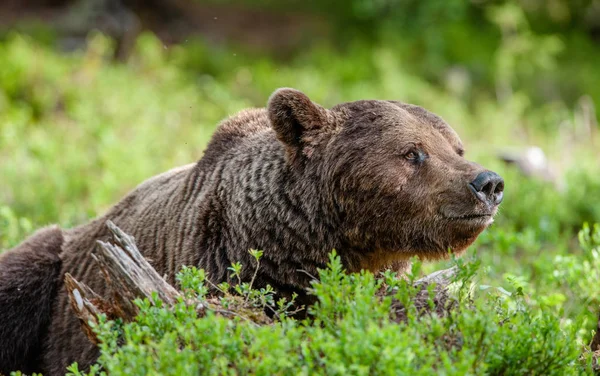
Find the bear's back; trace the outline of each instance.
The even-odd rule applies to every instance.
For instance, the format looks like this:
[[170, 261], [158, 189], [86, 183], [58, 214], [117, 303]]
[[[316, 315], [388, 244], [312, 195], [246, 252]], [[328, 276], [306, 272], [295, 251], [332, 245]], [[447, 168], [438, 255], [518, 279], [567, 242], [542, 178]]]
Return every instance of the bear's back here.
[[240, 112], [222, 122], [217, 129], [208, 145], [200, 162], [206, 168], [220, 164], [224, 156], [235, 151], [242, 144], [251, 139], [258, 137], [265, 141], [271, 140], [275, 142], [275, 136], [270, 124], [267, 113], [265, 109], [248, 109]]

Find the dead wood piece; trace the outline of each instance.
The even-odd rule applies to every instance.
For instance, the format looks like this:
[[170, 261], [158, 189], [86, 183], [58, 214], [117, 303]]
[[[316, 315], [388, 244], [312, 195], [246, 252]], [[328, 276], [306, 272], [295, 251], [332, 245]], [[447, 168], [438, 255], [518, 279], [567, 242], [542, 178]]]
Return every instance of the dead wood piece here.
[[108, 220], [107, 225], [113, 234], [117, 245], [99, 241], [100, 251], [93, 256], [111, 287], [115, 307], [120, 317], [132, 319], [138, 312], [137, 306], [132, 302], [136, 298], [146, 298], [151, 299], [153, 294], [171, 307], [181, 295], [176, 289], [165, 281], [144, 258], [136, 247], [134, 238], [126, 234], [113, 223]]
[[99, 251], [92, 255], [103, 274], [112, 293], [109, 300], [101, 297], [86, 285], [78, 281], [69, 274], [65, 274], [65, 285], [67, 289], [71, 305], [76, 315], [81, 321], [83, 330], [92, 342], [98, 343], [98, 339], [92, 329], [93, 324], [97, 324], [99, 315], [104, 313], [110, 318], [120, 318], [127, 322], [133, 320], [138, 313], [138, 307], [132, 302], [137, 298], [146, 298], [151, 299], [154, 294], [161, 300], [169, 306], [174, 305], [181, 294], [163, 279], [145, 259], [138, 250], [133, 237], [126, 234], [109, 220], [106, 224], [114, 236], [115, 244], [98, 241]]
[[[444, 316], [457, 305], [455, 300], [449, 298], [448, 287], [453, 281], [453, 277], [457, 274], [458, 269], [455, 265], [454, 267], [434, 272], [414, 282], [413, 286], [420, 288], [412, 302], [420, 315], [435, 313], [439, 316]], [[407, 310], [403, 303], [394, 298], [391, 308], [391, 318], [396, 322], [407, 322]], [[431, 293], [428, 287], [433, 284], [435, 284]], [[390, 295], [394, 295], [396, 291], [392, 291]]]
[[98, 344], [99, 342], [92, 328], [94, 326], [98, 324], [98, 318], [100, 314], [105, 313], [99, 307], [109, 307], [108, 303], [91, 290], [88, 286], [77, 281], [68, 273], [65, 274], [65, 284], [70, 300], [70, 304], [76, 315], [80, 320], [82, 325], [82, 329], [86, 335], [94, 344]]
[[439, 286], [447, 287], [453, 280], [453, 278], [456, 274], [459, 269], [455, 266], [447, 269], [436, 271], [416, 281], [414, 285], [427, 286], [430, 284], [435, 283]]
[[[99, 315], [104, 314], [111, 319], [120, 318], [126, 322], [132, 321], [140, 311], [133, 301], [138, 298], [147, 298], [153, 302], [155, 296], [168, 306], [172, 306], [183, 297], [175, 288], [164, 280], [140, 253], [133, 237], [127, 234], [110, 221], [106, 222], [114, 237], [114, 244], [98, 241], [99, 250], [92, 256], [102, 273], [111, 293], [108, 298], [101, 297], [86, 285], [67, 273], [64, 279], [71, 305], [76, 315], [81, 322], [83, 330], [92, 343], [100, 343], [93, 330], [93, 326], [99, 322]], [[235, 305], [236, 310], [227, 310], [220, 306], [218, 297], [202, 301], [188, 301], [187, 303], [195, 306], [199, 315], [204, 316], [208, 310], [225, 317], [237, 317], [261, 325], [273, 322], [263, 311], [246, 307], [242, 303]]]

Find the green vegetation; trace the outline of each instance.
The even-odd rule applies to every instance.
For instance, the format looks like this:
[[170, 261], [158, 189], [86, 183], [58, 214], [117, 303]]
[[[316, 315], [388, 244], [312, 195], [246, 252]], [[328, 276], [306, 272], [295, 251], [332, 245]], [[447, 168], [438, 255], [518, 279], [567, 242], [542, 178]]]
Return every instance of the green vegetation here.
[[[415, 266], [411, 278], [458, 263], [461, 271], [451, 292], [460, 302], [448, 317], [418, 316], [409, 299], [415, 293], [408, 282], [369, 274], [345, 275], [334, 257], [314, 289], [319, 298], [314, 322], [298, 322], [288, 318], [270, 326], [258, 327], [242, 320], [229, 320], [213, 315], [197, 319], [194, 309], [181, 302], [171, 311], [159, 303], [139, 302], [141, 314], [135, 323], [104, 322], [99, 329], [103, 339], [101, 365], [110, 375], [175, 374], [340, 374], [476, 374], [578, 374], [591, 372], [591, 354], [585, 347], [592, 337], [600, 307], [600, 226], [600, 187], [597, 115], [592, 111], [600, 96], [599, 49], [580, 28], [525, 12], [513, 2], [465, 9], [455, 1], [444, 2], [458, 9], [422, 9], [409, 1], [418, 11], [398, 37], [399, 13], [390, 14], [369, 38], [347, 38], [342, 49], [325, 42], [309, 47], [284, 60], [238, 47], [214, 46], [198, 38], [167, 48], [152, 34], [142, 34], [127, 64], [111, 62], [113, 42], [100, 34], [89, 34], [87, 48], [70, 54], [58, 53], [51, 40], [20, 33], [7, 33], [0, 40], [0, 251], [9, 249], [38, 227], [52, 222], [71, 227], [102, 212], [136, 185], [154, 174], [198, 159], [219, 121], [243, 108], [262, 105], [277, 86], [297, 87], [324, 105], [365, 98], [388, 98], [419, 104], [443, 116], [458, 131], [467, 148], [467, 157], [498, 171], [506, 180], [505, 200], [494, 225], [481, 235], [463, 259]], [[525, 145], [540, 145], [558, 171], [558, 185], [527, 177], [496, 159], [497, 150]], [[408, 305], [408, 321], [398, 324], [388, 317], [391, 300], [376, 297], [376, 291], [397, 286], [397, 298]], [[203, 273], [191, 268], [179, 275], [183, 286], [203, 297]], [[369, 2], [355, 1], [354, 13], [340, 16], [339, 22], [365, 15], [361, 25], [372, 25], [380, 10], [359, 8]], [[420, 33], [432, 13], [444, 15], [439, 23]], [[118, 336], [124, 337], [124, 344], [117, 348]]]
[[[229, 320], [211, 314], [198, 320], [194, 307], [181, 302], [171, 310], [165, 309], [159, 300], [153, 306], [149, 301], [138, 302], [142, 312], [135, 323], [124, 325], [106, 321], [99, 326], [103, 343], [100, 363], [110, 375], [253, 374], [264, 375], [281, 374], [320, 375], [429, 375], [434, 371], [441, 374], [514, 374], [531, 373], [564, 375], [577, 373], [585, 367], [576, 362], [580, 349], [576, 343], [568, 340], [574, 335], [573, 329], [562, 329], [559, 318], [538, 316], [528, 309], [525, 296], [520, 292], [504, 297], [479, 294], [460, 294], [461, 306], [468, 309], [452, 312], [448, 317], [426, 316], [419, 320], [415, 307], [409, 305], [416, 292], [409, 282], [387, 274], [385, 279], [376, 280], [371, 273], [348, 275], [343, 272], [338, 258], [332, 257], [329, 270], [320, 272], [320, 283], [313, 286], [320, 302], [311, 309], [315, 320], [309, 324], [286, 318], [272, 326], [258, 326], [243, 320]], [[375, 294], [381, 289], [399, 289], [395, 296], [406, 305], [409, 312], [407, 323], [395, 324], [389, 317], [391, 298], [379, 299]], [[473, 265], [462, 265], [459, 284], [468, 289], [475, 269]], [[198, 279], [189, 278], [194, 269], [187, 269], [181, 276], [197, 286]], [[125, 345], [117, 346], [120, 334], [124, 339]], [[73, 374], [80, 375], [76, 367], [72, 367]], [[97, 375], [97, 367], [89, 373]]]

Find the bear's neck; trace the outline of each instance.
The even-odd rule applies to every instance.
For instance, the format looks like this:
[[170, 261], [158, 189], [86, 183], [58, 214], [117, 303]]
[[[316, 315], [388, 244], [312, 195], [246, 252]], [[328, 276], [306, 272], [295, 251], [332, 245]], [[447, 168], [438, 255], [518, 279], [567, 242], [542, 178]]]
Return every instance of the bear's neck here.
[[195, 247], [193, 254], [197, 255], [196, 264], [206, 270], [216, 282], [227, 280], [230, 273], [227, 269], [233, 262], [240, 262], [244, 267], [244, 276], [252, 277], [256, 263], [248, 251], [254, 249], [263, 251], [258, 284], [267, 284], [283, 286], [307, 286], [311, 275], [317, 276], [317, 269], [326, 267], [329, 254], [333, 249], [340, 246], [337, 218], [326, 203], [318, 175], [312, 171], [297, 172], [290, 167], [285, 159], [283, 149], [277, 141], [267, 148], [263, 145], [244, 145], [246, 150], [231, 153], [226, 157], [218, 158], [222, 162], [207, 169], [202, 160], [191, 176], [195, 183], [185, 185], [199, 187], [192, 195], [195, 202], [190, 208], [195, 219], [190, 230], [193, 239], [190, 243]]

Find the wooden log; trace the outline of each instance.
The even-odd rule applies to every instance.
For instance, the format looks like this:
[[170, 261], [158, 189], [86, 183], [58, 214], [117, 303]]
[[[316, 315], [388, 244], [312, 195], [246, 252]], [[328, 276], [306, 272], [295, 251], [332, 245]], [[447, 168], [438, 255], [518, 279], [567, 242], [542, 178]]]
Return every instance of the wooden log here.
[[103, 274], [111, 292], [111, 296], [107, 299], [101, 297], [84, 284], [78, 281], [71, 275], [67, 273], [64, 280], [73, 310], [81, 322], [83, 330], [92, 342], [99, 343], [90, 324], [97, 324], [99, 314], [105, 314], [110, 318], [120, 318], [127, 322], [133, 320], [138, 312], [138, 307], [132, 302], [137, 298], [146, 298], [151, 299], [153, 294], [169, 306], [173, 306], [182, 295], [172, 286], [165, 281], [144, 258], [138, 250], [133, 237], [126, 234], [112, 222], [108, 220], [107, 224], [114, 237], [115, 244], [98, 241], [99, 251], [92, 256]]
[[132, 301], [136, 298], [146, 298], [151, 299], [154, 292], [161, 300], [171, 307], [177, 299], [182, 297], [180, 293], [163, 279], [146, 260], [139, 251], [133, 238], [125, 233], [112, 222], [108, 220], [107, 225], [113, 234], [116, 242], [114, 245], [106, 242], [98, 241], [101, 251], [93, 256], [111, 287], [112, 296], [118, 316], [124, 318], [132, 318], [137, 315], [138, 309]]
[[86, 335], [94, 344], [98, 344], [99, 342], [91, 326], [98, 325], [98, 316], [102, 313], [108, 314], [108, 310], [105, 312], [99, 307], [109, 307], [106, 301], [93, 292], [88, 286], [77, 281], [67, 272], [64, 279], [66, 288], [70, 299], [71, 306], [74, 311], [76, 316], [80, 319], [82, 329]]
[[[448, 269], [440, 270], [432, 273], [414, 282], [413, 286], [419, 290], [412, 300], [412, 302], [420, 315], [435, 313], [439, 316], [444, 316], [456, 306], [456, 301], [450, 298], [448, 291], [448, 287], [453, 281], [453, 279], [459, 269], [455, 266]], [[392, 319], [397, 322], [407, 322], [407, 310], [403, 303], [394, 299], [391, 306], [391, 310], [390, 314]], [[434, 285], [432, 293], [430, 293], [429, 286]], [[393, 291], [387, 295], [394, 295], [396, 291]]]
[[[99, 342], [93, 329], [94, 324], [99, 323], [99, 315], [104, 314], [111, 319], [119, 318], [126, 322], [133, 321], [139, 311], [134, 302], [137, 298], [147, 298], [152, 301], [154, 295], [168, 306], [173, 306], [179, 299], [183, 299], [183, 295], [176, 289], [164, 280], [146, 260], [139, 251], [135, 243], [134, 238], [124, 232], [109, 220], [107, 225], [114, 237], [114, 245], [108, 242], [98, 241], [99, 250], [92, 256], [102, 273], [111, 292], [108, 298], [100, 296], [82, 282], [78, 281], [67, 272], [64, 279], [71, 306], [82, 325], [82, 329], [90, 340], [95, 344]], [[240, 308], [239, 312], [221, 307], [219, 298], [213, 297], [200, 301], [188, 301], [187, 303], [195, 306], [199, 316], [204, 316], [208, 310], [229, 318], [238, 317], [259, 325], [264, 325], [273, 322], [263, 310], [246, 307], [244, 298], [232, 296], [233, 306]]]

